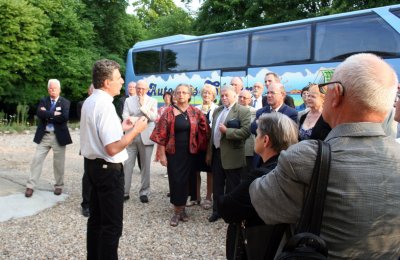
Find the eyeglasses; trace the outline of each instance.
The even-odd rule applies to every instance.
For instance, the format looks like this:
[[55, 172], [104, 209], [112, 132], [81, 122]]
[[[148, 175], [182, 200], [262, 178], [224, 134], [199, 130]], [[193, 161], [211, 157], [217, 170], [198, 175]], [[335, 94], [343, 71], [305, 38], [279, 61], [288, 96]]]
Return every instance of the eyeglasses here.
[[178, 91], [174, 93], [177, 95], [181, 95], [190, 94], [188, 92], [182, 91]]
[[251, 97], [239, 96], [239, 100], [240, 98], [245, 99], [251, 99]]
[[273, 91], [269, 91], [268, 90], [267, 95], [271, 94], [269, 95], [275, 95], [279, 93], [280, 93], [282, 92]]
[[146, 90], [146, 88], [141, 88], [135, 87], [135, 88], [137, 91]]
[[318, 86], [320, 93], [325, 94], [327, 93], [327, 88], [324, 87], [327, 86], [331, 84], [339, 84], [339, 85], [341, 88], [341, 96], [344, 96], [345, 89], [343, 85], [340, 81], [331, 81], [333, 82], [321, 83], [323, 84], [318, 84]]

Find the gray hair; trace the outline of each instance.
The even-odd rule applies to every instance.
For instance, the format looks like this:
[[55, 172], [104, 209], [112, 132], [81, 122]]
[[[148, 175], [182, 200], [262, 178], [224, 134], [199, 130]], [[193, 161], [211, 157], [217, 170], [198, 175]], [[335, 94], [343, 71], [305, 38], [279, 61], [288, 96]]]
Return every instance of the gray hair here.
[[236, 90], [234, 86], [230, 85], [225, 85], [221, 87], [221, 92], [224, 91], [230, 91], [234, 92], [235, 96], [236, 94]]
[[279, 153], [283, 150], [286, 150], [290, 146], [298, 142], [298, 128], [294, 121], [287, 116], [281, 113], [267, 113], [260, 116], [258, 120], [258, 126], [259, 134], [263, 136], [268, 135], [272, 145], [273, 150]]
[[373, 54], [363, 53], [350, 56], [336, 68], [331, 81], [340, 81], [342, 84], [344, 94], [350, 101], [362, 106], [367, 109], [378, 112], [386, 113], [391, 109], [393, 104], [388, 101], [394, 99], [397, 89], [398, 83], [398, 79], [396, 74], [392, 67], [379, 57]]
[[56, 84], [59, 88], [61, 88], [61, 84], [59, 80], [57, 79], [49, 79], [48, 84], [48, 89], [50, 87], [51, 83], [52, 83]]
[[172, 93], [175, 95], [177, 89], [181, 87], [186, 87], [188, 90], [190, 96], [189, 97], [188, 102], [192, 101], [191, 100], [191, 96], [193, 95], [193, 86], [189, 84], [183, 83], [181, 83], [177, 85], [174, 92]]
[[136, 86], [142, 85], [146, 87], [146, 89], [149, 89], [149, 85], [146, 80], [141, 79], [140, 81], [139, 79], [135, 85]]

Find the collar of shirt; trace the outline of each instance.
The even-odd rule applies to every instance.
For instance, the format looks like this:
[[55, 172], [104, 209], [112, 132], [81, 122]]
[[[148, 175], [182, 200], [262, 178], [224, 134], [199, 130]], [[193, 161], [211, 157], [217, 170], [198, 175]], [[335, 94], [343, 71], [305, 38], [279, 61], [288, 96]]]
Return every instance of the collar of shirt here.
[[230, 111], [229, 110], [237, 103], [235, 103], [231, 104], [229, 107], [225, 107], [224, 105], [224, 110]]
[[111, 95], [104, 91], [100, 89], [95, 89], [93, 92], [93, 94], [99, 95], [104, 97], [108, 100], [106, 101], [113, 102], [113, 97]]
[[281, 105], [274, 109], [270, 106], [270, 110], [272, 113], [273, 110], [277, 112], [279, 111], [283, 104], [281, 104]]

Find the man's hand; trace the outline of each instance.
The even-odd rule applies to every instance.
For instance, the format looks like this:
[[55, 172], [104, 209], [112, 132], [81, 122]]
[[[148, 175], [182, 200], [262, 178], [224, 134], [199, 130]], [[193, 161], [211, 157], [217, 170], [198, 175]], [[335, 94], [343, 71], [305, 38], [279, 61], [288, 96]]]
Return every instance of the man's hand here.
[[61, 112], [57, 111], [55, 111], [54, 114], [54, 116], [57, 116], [63, 114]]
[[46, 111], [46, 108], [44, 107], [40, 107], [41, 112], [42, 111]]
[[138, 94], [139, 102], [139, 103], [142, 107], [144, 103], [144, 96], [139, 95], [141, 96], [139, 96]]
[[222, 123], [220, 123], [219, 128], [220, 132], [224, 134], [225, 132], [226, 134], [227, 128], [223, 123]]
[[139, 118], [134, 125], [133, 129], [139, 132], [141, 132], [147, 127], [148, 123], [148, 119], [145, 117], [143, 116]]
[[124, 120], [123, 119], [122, 125], [123, 131], [126, 131], [132, 128], [133, 128], [133, 127], [138, 119], [139, 118], [133, 117], [129, 117]]
[[165, 153], [164, 154], [160, 154], [159, 160], [161, 165], [166, 167], [167, 165], [167, 159]]

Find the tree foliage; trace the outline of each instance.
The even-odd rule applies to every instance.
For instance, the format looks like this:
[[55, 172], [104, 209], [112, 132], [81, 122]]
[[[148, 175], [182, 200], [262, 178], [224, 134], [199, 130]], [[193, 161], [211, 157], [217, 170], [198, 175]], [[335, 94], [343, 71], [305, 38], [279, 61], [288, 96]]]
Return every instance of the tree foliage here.
[[[175, 5], [173, 0], [138, 0], [134, 1], [122, 0], [0, 0], [0, 108], [8, 113], [14, 113], [18, 104], [29, 104], [31, 116], [40, 97], [47, 94], [46, 89], [49, 78], [56, 78], [61, 81], [62, 95], [74, 102], [81, 100], [86, 96], [86, 91], [91, 79], [91, 68], [96, 59], [107, 58], [115, 60], [122, 65], [121, 73], [124, 74], [126, 51], [138, 41], [179, 34], [206, 34], [294, 20], [305, 18], [394, 4], [399, 1], [387, 0], [319, 0], [256, 0], [252, 1], [238, 0], [204, 0], [198, 14], [194, 17]], [[126, 7], [133, 1], [134, 14], [126, 14]], [[180, 0], [187, 4], [192, 0]]]
[[[50, 21], [41, 9], [35, 7], [22, 0], [1, 0], [0, 3], [0, 89], [0, 101], [4, 104], [18, 104], [17, 99], [22, 98], [21, 102], [26, 102], [23, 96], [21, 97], [19, 89], [26, 81], [37, 82], [38, 78], [35, 75], [39, 66], [45, 61], [46, 55], [49, 51], [49, 42], [48, 40]], [[32, 94], [33, 90], [28, 92]]]

